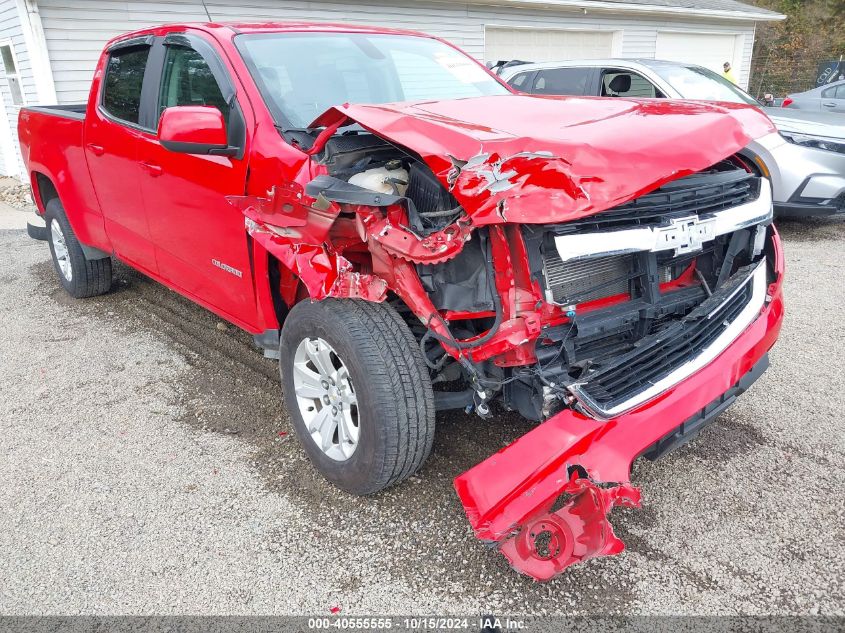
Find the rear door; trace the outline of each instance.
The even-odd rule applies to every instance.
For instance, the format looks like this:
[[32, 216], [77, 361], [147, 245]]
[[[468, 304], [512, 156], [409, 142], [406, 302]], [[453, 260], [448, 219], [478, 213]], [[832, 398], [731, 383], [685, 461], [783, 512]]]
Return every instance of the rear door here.
[[158, 271], [140, 187], [141, 172], [138, 163], [139, 141], [145, 132], [142, 117], [142, 95], [153, 38], [139, 38], [118, 43], [109, 50], [99, 95], [93, 96], [87, 112], [84, 137], [85, 153], [96, 195], [104, 218], [104, 227], [118, 257], [147, 272], [154, 274]]
[[832, 87], [822, 91], [821, 108], [822, 111], [836, 112], [845, 113], [845, 83]]
[[[256, 312], [251, 270], [249, 242], [242, 212], [228, 203], [227, 196], [244, 195], [248, 166], [244, 151], [239, 156], [199, 155], [171, 152], [161, 145], [156, 134], [145, 134], [140, 142], [138, 158], [144, 173], [141, 186], [162, 279], [223, 316], [247, 329], [255, 324]], [[156, 123], [164, 109], [175, 106], [198, 105], [212, 106], [221, 110], [228, 124], [230, 143], [245, 149], [246, 140], [244, 112], [236, 97], [236, 85], [220, 55], [210, 42], [194, 34], [171, 34], [157, 42], [154, 54], [158, 65]]]

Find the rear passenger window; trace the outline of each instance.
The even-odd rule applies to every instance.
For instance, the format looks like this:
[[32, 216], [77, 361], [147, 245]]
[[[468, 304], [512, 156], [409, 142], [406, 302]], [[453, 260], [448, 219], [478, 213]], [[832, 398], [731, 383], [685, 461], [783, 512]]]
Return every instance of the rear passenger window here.
[[142, 84], [150, 49], [148, 45], [122, 49], [112, 52], [108, 61], [105, 75], [102, 105], [106, 112], [116, 118], [126, 122], [137, 124], [139, 120]]
[[559, 95], [586, 95], [588, 90], [588, 84], [592, 68], [558, 68], [538, 71], [533, 84], [531, 92], [538, 94]]
[[159, 102], [159, 116], [167, 107], [196, 105], [214, 107], [220, 110], [228, 123], [229, 105], [227, 104], [208, 64], [199, 53], [191, 48], [168, 46], [165, 62]]

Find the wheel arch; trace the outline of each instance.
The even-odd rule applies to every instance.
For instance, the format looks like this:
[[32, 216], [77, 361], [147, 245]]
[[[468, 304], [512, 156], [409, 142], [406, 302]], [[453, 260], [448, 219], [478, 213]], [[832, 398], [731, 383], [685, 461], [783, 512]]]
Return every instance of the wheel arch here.
[[112, 255], [113, 251], [110, 241], [105, 232], [104, 219], [98, 208], [94, 211], [86, 205], [79, 193], [72, 190], [73, 180], [63, 179], [34, 168], [30, 174], [30, 184], [33, 198], [39, 214], [43, 216], [49, 203], [53, 200], [58, 200], [88, 260], [103, 259]]
[[43, 215], [46, 209], [46, 205], [53, 199], [60, 199], [58, 191], [51, 178], [42, 172], [34, 170], [31, 174], [30, 183], [34, 201], [39, 213]]
[[[89, 234], [85, 231], [86, 227], [85, 223], [73, 213], [70, 213], [52, 179], [44, 173], [34, 170], [31, 175], [31, 186], [34, 200], [40, 215], [44, 216], [48, 204], [55, 200], [61, 205], [64, 215], [74, 232], [87, 260], [92, 261], [109, 258], [111, 253], [85, 243], [90, 239]], [[80, 228], [86, 237], [80, 238]]]

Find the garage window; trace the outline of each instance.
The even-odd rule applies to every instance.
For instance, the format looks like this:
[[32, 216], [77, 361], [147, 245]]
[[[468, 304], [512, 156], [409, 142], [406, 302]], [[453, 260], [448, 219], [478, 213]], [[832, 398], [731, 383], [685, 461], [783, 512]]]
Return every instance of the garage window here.
[[557, 68], [538, 71], [531, 91], [537, 94], [560, 95], [587, 95], [589, 79], [592, 72], [592, 68]]

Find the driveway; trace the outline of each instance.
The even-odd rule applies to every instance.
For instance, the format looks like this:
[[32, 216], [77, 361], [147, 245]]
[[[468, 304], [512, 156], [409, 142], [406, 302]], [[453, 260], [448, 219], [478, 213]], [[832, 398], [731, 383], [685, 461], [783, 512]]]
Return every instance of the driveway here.
[[283, 411], [275, 364], [257, 353], [249, 336], [123, 265], [117, 265], [115, 289], [104, 297], [75, 301], [59, 289], [45, 243], [31, 241], [6, 209], [0, 211], [0, 369], [0, 614], [297, 614], [444, 613], [678, 614], [845, 613], [845, 430], [841, 416], [845, 406], [845, 222], [833, 220], [785, 224], [788, 315], [768, 373], [694, 442], [659, 462], [638, 462], [632, 479], [643, 489], [643, 510], [614, 510], [611, 522], [629, 548], [619, 556], [588, 561], [545, 585], [512, 572], [504, 558], [474, 539], [451, 485], [451, 479], [531, 428], [513, 415], [487, 421], [462, 414], [441, 415], [433, 455], [419, 475], [399, 487], [367, 499], [354, 498], [329, 486], [311, 468]]

